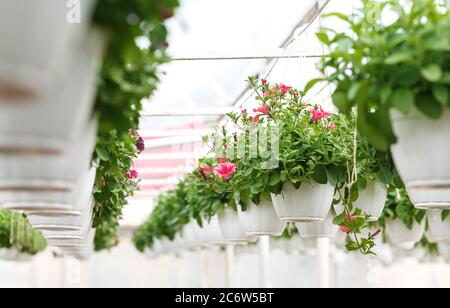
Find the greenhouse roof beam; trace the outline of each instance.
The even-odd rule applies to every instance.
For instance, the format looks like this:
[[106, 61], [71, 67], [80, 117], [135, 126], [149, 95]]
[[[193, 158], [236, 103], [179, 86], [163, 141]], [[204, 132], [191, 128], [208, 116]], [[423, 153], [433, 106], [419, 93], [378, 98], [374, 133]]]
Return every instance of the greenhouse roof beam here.
[[246, 50], [234, 51], [187, 51], [173, 54], [171, 57], [171, 61], [188, 61], [211, 60], [248, 60], [271, 59], [280, 59], [303, 58], [319, 58], [323, 56], [323, 55], [307, 53], [303, 51], [297, 51], [287, 50], [283, 48], [277, 48], [279, 49], [257, 51], [253, 50], [245, 51]]

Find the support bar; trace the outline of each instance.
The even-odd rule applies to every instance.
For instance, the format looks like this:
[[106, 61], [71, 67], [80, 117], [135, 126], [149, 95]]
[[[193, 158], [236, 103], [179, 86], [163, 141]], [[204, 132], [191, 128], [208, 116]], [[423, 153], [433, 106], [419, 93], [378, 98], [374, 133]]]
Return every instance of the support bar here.
[[193, 51], [175, 52], [171, 57], [171, 61], [188, 61], [211, 60], [248, 60], [271, 59], [281, 59], [304, 58], [319, 58], [324, 55], [306, 53], [302, 51], [295, 51], [278, 48], [279, 49], [257, 51], [253, 50], [245, 51]]

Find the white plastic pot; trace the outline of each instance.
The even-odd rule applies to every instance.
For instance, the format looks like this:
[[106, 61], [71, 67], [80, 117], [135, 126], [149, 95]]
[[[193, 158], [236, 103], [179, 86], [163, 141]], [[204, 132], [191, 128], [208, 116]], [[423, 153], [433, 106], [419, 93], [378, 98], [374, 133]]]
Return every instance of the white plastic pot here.
[[88, 237], [91, 231], [92, 227], [92, 215], [93, 205], [90, 208], [90, 215], [85, 215], [86, 219], [81, 227], [72, 225], [67, 225], [63, 223], [58, 222], [54, 222], [54, 224], [50, 224], [32, 225], [34, 229], [39, 229], [47, 240], [62, 238], [78, 240]]
[[304, 223], [296, 223], [296, 226], [299, 232], [301, 237], [306, 239], [311, 238], [317, 239], [318, 238], [328, 238], [333, 239], [337, 234], [338, 230], [338, 226], [333, 224], [333, 217], [330, 212], [324, 221], [320, 221]]
[[101, 40], [96, 36], [90, 36], [88, 41], [77, 48], [71, 64], [64, 73], [64, 77], [58, 80], [47, 95], [37, 100], [33, 99], [19, 104], [2, 104], [0, 99], [0, 152], [11, 153], [15, 156], [19, 154], [24, 155], [40, 154], [59, 155], [73, 151], [71, 146], [81, 138], [92, 115], [97, 85], [96, 80], [101, 54], [100, 50]]
[[91, 166], [92, 156], [97, 139], [97, 131], [96, 121], [92, 120], [90, 126], [86, 129], [82, 138], [71, 147], [71, 151], [68, 155], [58, 156], [0, 155], [0, 201], [6, 209], [26, 211], [38, 211], [47, 210], [54, 211], [73, 210], [73, 202], [81, 192], [77, 189], [85, 189], [81, 182], [86, 176], [86, 172], [90, 170]]
[[87, 224], [91, 223], [93, 215], [93, 208], [94, 204], [91, 195], [88, 200], [82, 200], [83, 203], [77, 206], [83, 205], [83, 208], [76, 209], [82, 214], [78, 215], [61, 215], [56, 212], [54, 216], [48, 215], [48, 211], [43, 217], [39, 214], [35, 215], [33, 212], [27, 215], [29, 221], [33, 228], [38, 230], [45, 231], [43, 230], [52, 231], [81, 231], [86, 228]]
[[272, 199], [274, 204], [275, 209], [279, 217], [282, 221], [295, 222], [304, 222], [321, 221], [326, 218], [331, 208], [335, 190], [335, 188], [328, 184], [324, 185], [315, 183], [302, 183], [301, 187], [297, 190], [292, 184], [286, 183], [283, 188], [282, 194], [278, 195], [272, 195]]
[[192, 229], [195, 236], [195, 241], [199, 246], [203, 246], [208, 244], [208, 238], [207, 234], [204, 229], [207, 222], [205, 220], [203, 223], [203, 228], [194, 220], [193, 219], [190, 223]]
[[446, 243], [439, 243], [438, 246], [440, 255], [444, 258], [445, 262], [450, 263], [450, 244]]
[[361, 192], [358, 199], [354, 204], [354, 208], [358, 208], [362, 211], [363, 215], [369, 215], [372, 221], [377, 221], [380, 217], [384, 209], [386, 203], [388, 191], [385, 185], [379, 183], [374, 181], [370, 181], [367, 186], [365, 190]]
[[408, 229], [406, 225], [400, 220], [386, 219], [386, 237], [389, 243], [401, 249], [410, 250], [414, 248], [415, 244], [419, 242], [422, 238], [424, 234], [425, 230], [425, 221], [420, 224], [414, 222], [412, 229]]
[[[71, 192], [57, 194], [62, 198], [58, 200], [47, 200], [39, 199], [43, 196], [35, 196], [31, 193], [26, 196], [30, 199], [26, 203], [26, 208], [44, 208], [43, 210], [31, 210], [27, 211], [27, 215], [31, 224], [35, 225], [46, 224], [45, 222], [57, 221], [62, 223], [64, 220], [66, 225], [76, 225], [83, 226], [85, 219], [91, 210], [93, 189], [96, 176], [96, 169], [95, 167], [86, 173], [82, 175], [78, 181], [76, 189]], [[51, 207], [56, 208], [55, 204], [60, 204], [68, 208], [72, 208], [69, 210], [53, 210], [45, 209], [46, 202]], [[12, 203], [7, 203], [10, 208], [20, 207], [24, 208], [24, 201], [20, 201], [19, 205]], [[32, 202], [33, 198], [40, 198], [35, 200], [40, 200]]]
[[227, 244], [227, 241], [222, 232], [221, 226], [219, 221], [219, 217], [218, 215], [214, 215], [209, 221], [205, 220], [204, 219], [203, 225], [204, 223], [203, 229], [204, 235], [202, 236], [206, 239], [205, 243], [212, 245], [223, 245]]
[[237, 212], [233, 210], [229, 209], [224, 209], [226, 210], [218, 215], [218, 219], [220, 230], [225, 240], [230, 243], [247, 243], [256, 241], [256, 237], [254, 237], [247, 235], [239, 220]]
[[47, 241], [49, 246], [56, 247], [63, 249], [93, 249], [93, 245], [95, 236], [95, 229], [90, 229], [87, 235], [78, 238], [68, 235], [58, 235], [46, 236]]
[[406, 186], [408, 193], [416, 207], [426, 209], [446, 209], [450, 208], [450, 146], [449, 138], [450, 130], [450, 111], [446, 110], [441, 118], [437, 120], [430, 119], [421, 114], [416, 109], [407, 116], [401, 115], [396, 112], [392, 112], [393, 125], [395, 133], [398, 137], [398, 143], [392, 146], [392, 153], [398, 170]]
[[443, 242], [450, 243], [450, 219], [442, 220], [442, 211], [438, 210], [431, 210], [427, 212], [428, 218], [429, 229], [427, 232], [427, 236], [428, 240], [434, 243], [441, 243]]
[[197, 241], [196, 235], [195, 235], [192, 224], [190, 223], [186, 225], [185, 225], [182, 230], [182, 235], [183, 241], [185, 244], [185, 248], [188, 249], [194, 249], [198, 248], [199, 244]]
[[75, 42], [89, 23], [93, 6], [96, 1], [90, 0], [81, 0], [81, 23], [69, 23], [67, 17], [70, 12], [67, 6], [68, 1], [54, 0], [41, 0], [37, 1], [21, 0], [8, 1], [4, 0], [0, 2], [0, 93], [16, 93], [24, 95], [40, 95], [55, 80], [63, 76], [63, 70], [70, 55], [77, 52], [73, 49]]
[[241, 207], [238, 208], [238, 214], [239, 220], [243, 228], [248, 235], [253, 236], [281, 236], [286, 228], [286, 222], [281, 221], [278, 216], [275, 210], [272, 202], [267, 200], [261, 200], [261, 204], [257, 205], [250, 203], [247, 208], [246, 211], [242, 211]]

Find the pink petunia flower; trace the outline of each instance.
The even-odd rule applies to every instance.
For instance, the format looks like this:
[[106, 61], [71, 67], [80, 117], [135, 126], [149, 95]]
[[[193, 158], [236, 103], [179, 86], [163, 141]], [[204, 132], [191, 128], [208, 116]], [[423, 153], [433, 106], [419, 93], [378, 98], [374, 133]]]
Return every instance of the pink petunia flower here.
[[340, 230], [345, 233], [348, 234], [350, 233], [350, 229], [344, 226], [339, 226]]
[[228, 163], [221, 163], [219, 167], [215, 167], [214, 169], [214, 173], [218, 176], [221, 177], [226, 180], [229, 180], [234, 172], [236, 171], [236, 164], [227, 162]]
[[330, 117], [332, 114], [323, 110], [324, 109], [320, 106], [316, 107], [318, 108], [308, 110], [312, 113], [311, 123], [315, 123], [322, 119]]
[[136, 147], [138, 151], [138, 152], [140, 155], [143, 151], [144, 153], [145, 147], [145, 142], [143, 138], [142, 137], [138, 137], [138, 140], [136, 142]]
[[206, 178], [208, 174], [212, 171], [211, 167], [207, 166], [202, 166], [198, 168], [199, 173], [205, 178]]
[[269, 115], [270, 111], [268, 107], [266, 106], [262, 106], [260, 107], [255, 109], [252, 111], [260, 113], [264, 115]]
[[137, 179], [139, 177], [139, 173], [135, 170], [133, 169], [131, 170], [125, 174], [125, 175], [128, 179], [133, 180]]
[[292, 87], [284, 85], [285, 84], [280, 84], [278, 87], [281, 92], [281, 93], [283, 96], [287, 94], [289, 91], [293, 89]]
[[252, 118], [253, 123], [256, 124], [258, 123], [260, 119], [260, 115], [256, 115], [256, 116]]

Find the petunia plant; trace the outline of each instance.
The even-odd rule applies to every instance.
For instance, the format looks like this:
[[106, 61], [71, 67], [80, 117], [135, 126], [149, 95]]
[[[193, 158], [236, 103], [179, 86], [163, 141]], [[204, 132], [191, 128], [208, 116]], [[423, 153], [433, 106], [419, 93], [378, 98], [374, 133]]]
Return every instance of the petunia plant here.
[[353, 108], [357, 109], [358, 128], [374, 145], [385, 150], [397, 140], [392, 127], [390, 114], [394, 111], [403, 114], [418, 112], [432, 119], [439, 119], [450, 105], [450, 17], [446, 1], [424, 0], [408, 0], [403, 2], [390, 0], [377, 1], [373, 0], [362, 0], [363, 6], [352, 15], [333, 13], [328, 15], [341, 20], [347, 25], [347, 32], [337, 32], [333, 29], [323, 28], [316, 36], [332, 51], [321, 60], [320, 68], [324, 77], [313, 81], [307, 86], [308, 90], [318, 82], [325, 81], [334, 85], [333, 102], [343, 114], [350, 114]]

